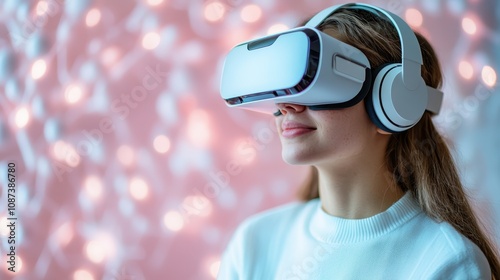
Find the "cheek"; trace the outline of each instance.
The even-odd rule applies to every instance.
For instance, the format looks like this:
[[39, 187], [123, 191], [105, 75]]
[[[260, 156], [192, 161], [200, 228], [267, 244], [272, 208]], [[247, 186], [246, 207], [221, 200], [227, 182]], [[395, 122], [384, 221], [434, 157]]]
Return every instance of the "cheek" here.
[[346, 150], [355, 143], [359, 139], [356, 135], [355, 130], [355, 126], [356, 124], [347, 119], [338, 122], [334, 125], [330, 126], [325, 129], [326, 135], [323, 139], [326, 145], [336, 149]]
[[321, 117], [322, 129], [325, 133], [323, 140], [345, 149], [361, 149], [368, 144], [369, 140], [376, 130], [366, 114], [363, 106], [358, 106], [359, 104], [353, 107], [343, 110], [335, 111], [326, 111]]
[[356, 120], [356, 118], [350, 110], [341, 110], [337, 111], [333, 110], [331, 111], [324, 111], [319, 117], [318, 123], [320, 123], [320, 129], [332, 137], [339, 138], [349, 137], [359, 124]]
[[376, 127], [370, 119], [365, 109], [364, 102], [360, 102], [354, 106], [345, 110], [343, 118], [343, 122], [345, 123], [346, 129], [354, 134], [362, 133], [371, 133], [376, 131]]

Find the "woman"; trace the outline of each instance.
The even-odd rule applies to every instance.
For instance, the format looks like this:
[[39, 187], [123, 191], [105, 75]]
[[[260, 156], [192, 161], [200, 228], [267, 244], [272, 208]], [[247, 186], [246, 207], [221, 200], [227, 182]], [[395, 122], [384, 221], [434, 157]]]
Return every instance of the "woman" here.
[[[223, 256], [218, 279], [500, 279], [500, 267], [497, 252], [483, 231], [468, 202], [447, 145], [436, 130], [431, 120], [431, 113], [427, 112], [415, 126], [404, 132], [392, 134], [377, 127], [370, 119], [363, 101], [351, 107], [337, 110], [312, 110], [305, 106], [294, 104], [278, 104], [276, 123], [282, 144], [282, 157], [288, 164], [311, 165], [311, 177], [300, 194], [301, 202], [292, 203], [260, 213], [246, 220], [236, 231]], [[323, 21], [318, 29], [361, 50], [368, 57], [373, 70], [384, 64], [401, 61], [401, 50], [397, 31], [389, 21], [363, 9], [340, 9]], [[428, 86], [439, 88], [442, 83], [441, 69], [433, 49], [421, 35], [416, 34], [420, 43], [423, 59], [422, 76]]]

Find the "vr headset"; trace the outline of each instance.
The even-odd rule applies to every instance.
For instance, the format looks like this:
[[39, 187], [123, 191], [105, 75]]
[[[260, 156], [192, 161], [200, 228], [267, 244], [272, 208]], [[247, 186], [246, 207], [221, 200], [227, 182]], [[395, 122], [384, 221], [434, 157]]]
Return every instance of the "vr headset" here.
[[[355, 3], [330, 7], [318, 13], [303, 26], [253, 40], [237, 45], [228, 53], [223, 66], [221, 85], [221, 95], [229, 107], [237, 107], [270, 114], [276, 112], [278, 103], [287, 103], [304, 105], [313, 110], [337, 109], [350, 107], [365, 99], [368, 115], [377, 126], [388, 132], [399, 132], [409, 129], [418, 122], [426, 110], [438, 114], [441, 106], [443, 95], [441, 91], [427, 86], [421, 76], [422, 55], [417, 38], [409, 26], [395, 14], [371, 5]], [[322, 22], [340, 8], [362, 9], [389, 20], [396, 28], [401, 41], [402, 63], [393, 63], [378, 69], [375, 75], [366, 56], [360, 50], [316, 29]]]

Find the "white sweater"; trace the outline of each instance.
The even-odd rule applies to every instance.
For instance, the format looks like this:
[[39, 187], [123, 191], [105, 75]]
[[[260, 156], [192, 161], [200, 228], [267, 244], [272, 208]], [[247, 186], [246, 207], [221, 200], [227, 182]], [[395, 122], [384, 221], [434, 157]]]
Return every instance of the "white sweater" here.
[[416, 202], [408, 192], [386, 211], [366, 219], [345, 219], [332, 216], [322, 210], [320, 200], [316, 199], [306, 202], [294, 202], [254, 215], [243, 222], [236, 230], [223, 255], [217, 280], [253, 279], [258, 280], [273, 279], [284, 280], [313, 279], [485, 279], [491, 279], [490, 268], [484, 255], [477, 246], [445, 222], [438, 223], [423, 213]]

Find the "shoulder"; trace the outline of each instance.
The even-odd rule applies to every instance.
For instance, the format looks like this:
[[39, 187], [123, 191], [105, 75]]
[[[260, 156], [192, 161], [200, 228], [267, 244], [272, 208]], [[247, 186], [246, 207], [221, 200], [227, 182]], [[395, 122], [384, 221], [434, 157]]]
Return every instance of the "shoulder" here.
[[301, 201], [295, 201], [271, 208], [252, 215], [245, 219], [238, 227], [235, 234], [258, 235], [262, 230], [271, 228], [275, 231], [281, 228], [286, 228], [290, 227], [292, 223], [300, 222], [300, 218], [305, 216], [313, 211], [314, 207], [318, 203], [317, 199], [305, 202]]
[[252, 215], [239, 224], [232, 236], [223, 254], [218, 279], [241, 279], [242, 275], [246, 276], [260, 273], [264, 271], [263, 265], [273, 260], [279, 259], [272, 254], [279, 251], [276, 247], [283, 245], [283, 241], [294, 225], [298, 225], [307, 219], [307, 213], [313, 208], [315, 200], [307, 202], [292, 202], [269, 209]]
[[444, 246], [446, 250], [460, 258], [467, 257], [473, 257], [477, 258], [483, 256], [483, 254], [477, 245], [469, 239], [456, 230], [453, 226], [446, 222], [438, 223], [439, 229], [439, 234], [443, 242]]
[[423, 212], [421, 212], [410, 224], [410, 226], [405, 233], [409, 231], [413, 232], [414, 237], [419, 245], [426, 248], [434, 253], [438, 253], [440, 252], [455, 256], [462, 255], [467, 255], [480, 253], [481, 251], [476, 244], [462, 234], [449, 223], [444, 221], [437, 221]]
[[435, 268], [432, 279], [446, 276], [449, 279], [463, 279], [463, 277], [468, 276], [468, 279], [491, 279], [489, 263], [484, 254], [476, 244], [456, 230], [453, 226], [446, 222], [435, 223], [438, 229], [435, 236], [431, 249], [433, 255], [441, 260]]
[[289, 234], [292, 228], [302, 228], [302, 225], [308, 221], [308, 219], [318, 204], [319, 198], [305, 202], [301, 201], [294, 201], [259, 212], [248, 217], [240, 223], [234, 232], [232, 238], [233, 242], [236, 242], [248, 244], [248, 240], [252, 240], [254, 244], [265, 242], [266, 243], [270, 242], [273, 237], [282, 236]]
[[412, 279], [422, 277], [425, 279], [491, 279], [491, 271], [487, 260], [484, 254], [478, 246], [471, 240], [462, 234], [448, 222], [442, 221], [437, 221], [423, 212], [421, 212], [402, 228], [403, 230], [398, 233], [398, 238], [411, 242], [401, 242], [398, 248], [402, 250], [408, 250], [408, 256], [415, 261], [415, 267]]
[[478, 259], [485, 259], [484, 255], [477, 245], [469, 239], [460, 233], [448, 223], [441, 223], [440, 226], [441, 231], [446, 238], [449, 246], [452, 251], [459, 256], [464, 257], [472, 257]]
[[462, 253], [465, 251], [469, 251], [474, 249], [474, 243], [468, 239], [460, 233], [452, 226], [446, 222], [437, 223], [439, 231], [440, 236], [447, 245], [448, 248], [454, 253]]

